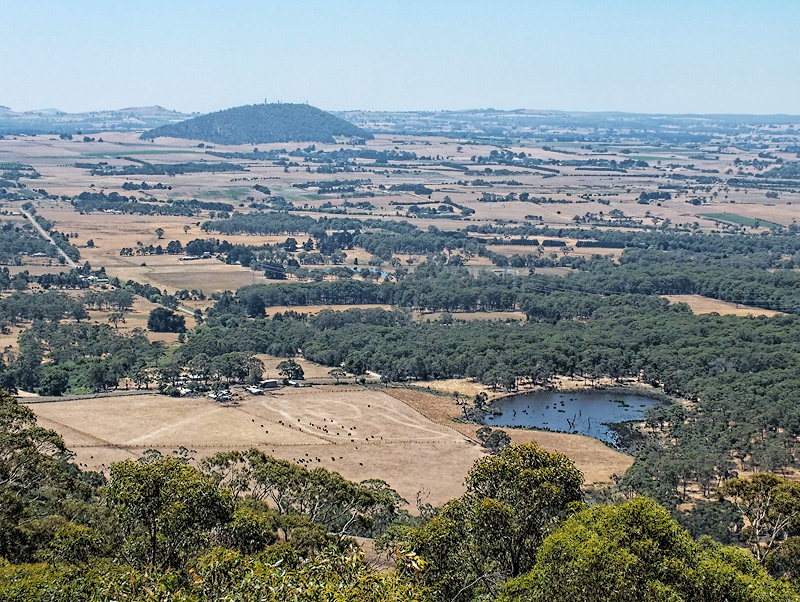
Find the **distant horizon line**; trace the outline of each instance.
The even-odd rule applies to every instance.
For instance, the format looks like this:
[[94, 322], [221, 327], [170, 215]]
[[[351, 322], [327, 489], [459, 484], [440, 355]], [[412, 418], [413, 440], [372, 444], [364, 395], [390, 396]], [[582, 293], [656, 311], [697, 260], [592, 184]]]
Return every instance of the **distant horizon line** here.
[[[369, 113], [464, 113], [486, 111], [502, 113], [528, 112], [541, 113], [585, 114], [604, 115], [628, 115], [682, 117], [787, 117], [800, 119], [800, 113], [768, 113], [746, 112], [650, 112], [615, 110], [586, 110], [529, 108], [499, 109], [492, 107], [481, 107], [450, 109], [370, 109], [362, 108], [340, 109], [326, 109], [307, 102], [285, 102], [276, 100], [268, 103], [250, 103], [251, 105], [266, 104], [301, 104], [313, 106], [330, 113], [364, 112]], [[53, 107], [47, 107], [35, 109], [16, 109], [0, 104], [0, 108], [16, 113], [36, 114], [53, 112], [65, 115], [76, 115], [92, 113], [117, 112], [155, 108], [185, 115], [203, 115], [248, 105], [237, 105], [225, 108], [206, 111], [193, 111], [187, 112], [177, 109], [168, 108], [160, 104], [146, 104], [148, 105], [127, 106], [115, 109], [91, 109], [79, 111], [67, 111]]]

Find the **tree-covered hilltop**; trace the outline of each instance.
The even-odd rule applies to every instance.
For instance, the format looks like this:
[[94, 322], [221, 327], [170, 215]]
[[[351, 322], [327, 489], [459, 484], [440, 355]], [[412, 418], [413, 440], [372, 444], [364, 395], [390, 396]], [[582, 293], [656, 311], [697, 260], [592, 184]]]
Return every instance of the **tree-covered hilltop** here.
[[158, 127], [142, 134], [141, 138], [146, 140], [161, 137], [171, 137], [205, 141], [220, 144], [249, 144], [279, 142], [333, 142], [335, 136], [371, 139], [372, 135], [352, 124], [331, 114], [306, 104], [294, 104], [273, 103], [241, 106]]

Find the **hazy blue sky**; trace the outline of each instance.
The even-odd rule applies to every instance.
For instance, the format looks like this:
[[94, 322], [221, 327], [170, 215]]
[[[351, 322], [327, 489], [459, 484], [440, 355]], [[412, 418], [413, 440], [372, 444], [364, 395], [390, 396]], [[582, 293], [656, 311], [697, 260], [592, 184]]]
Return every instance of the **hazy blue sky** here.
[[175, 110], [204, 112], [264, 101], [307, 102], [325, 109], [432, 110], [488, 107], [653, 112], [800, 113], [800, 0], [722, 1], [710, 0], [563, 0], [559, 1], [469, 0], [386, 1], [338, 0], [254, 1], [110, 0], [0, 0], [0, 103], [18, 111], [51, 107], [72, 111], [158, 104]]

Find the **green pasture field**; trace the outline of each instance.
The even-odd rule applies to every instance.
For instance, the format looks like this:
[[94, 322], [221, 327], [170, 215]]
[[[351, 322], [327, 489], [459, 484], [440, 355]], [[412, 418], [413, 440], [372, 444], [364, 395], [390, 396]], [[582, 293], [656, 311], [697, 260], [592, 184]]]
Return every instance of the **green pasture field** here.
[[720, 213], [709, 213], [699, 214], [700, 216], [712, 219], [749, 227], [781, 227], [783, 225], [763, 219], [756, 219], [727, 212], [722, 212]]
[[229, 188], [223, 188], [201, 191], [196, 195], [201, 198], [210, 199], [218, 199], [223, 198], [233, 202], [239, 201], [241, 196], [250, 193], [252, 189], [248, 187], [233, 187]]

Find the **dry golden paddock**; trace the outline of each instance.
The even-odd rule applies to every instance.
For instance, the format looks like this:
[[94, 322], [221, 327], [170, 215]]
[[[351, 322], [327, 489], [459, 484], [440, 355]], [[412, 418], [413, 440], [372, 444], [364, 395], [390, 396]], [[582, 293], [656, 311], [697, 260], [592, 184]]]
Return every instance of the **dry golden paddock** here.
[[[419, 491], [428, 503], [441, 504], [463, 492], [463, 479], [475, 460], [485, 454], [475, 440], [475, 426], [450, 421], [459, 411], [451, 399], [403, 389], [380, 390], [348, 385], [326, 385], [309, 388], [286, 388], [261, 396], [242, 395], [237, 404], [220, 404], [205, 398], [174, 398], [153, 394], [112, 396], [86, 399], [31, 403], [41, 425], [61, 433], [68, 447], [76, 453], [75, 461], [91, 469], [106, 470], [112, 462], [139, 455], [151, 448], [167, 454], [181, 446], [191, 449], [196, 459], [224, 450], [256, 447], [271, 455], [312, 467], [322, 466], [355, 481], [376, 478], [385, 480], [413, 505]], [[596, 440], [584, 436], [510, 430], [513, 442], [534, 441], [549, 449], [568, 454], [584, 472], [588, 483], [608, 482], [613, 474], [621, 474], [633, 463], [630, 457], [615, 451]]]
[[699, 314], [718, 313], [722, 315], [751, 316], [762, 316], [771, 317], [777, 315], [782, 315], [782, 312], [733, 303], [706, 297], [699, 295], [668, 295], [664, 297], [672, 303], [686, 303], [695, 314]]
[[440, 504], [460, 494], [464, 477], [474, 461], [483, 454], [479, 446], [450, 426], [435, 423], [410, 406], [381, 391], [345, 386], [321, 386], [312, 388], [285, 388], [263, 396], [244, 395], [237, 405], [222, 405], [205, 398], [172, 398], [154, 394], [121, 396], [30, 404], [43, 426], [60, 432], [79, 463], [93, 469], [103, 470], [113, 462], [128, 457], [136, 457], [151, 447], [168, 454], [182, 445], [192, 450], [197, 459], [224, 450], [257, 447], [274, 456], [297, 462], [310, 468], [323, 466], [355, 481], [372, 478], [384, 479], [412, 504], [421, 490], [429, 503]]

